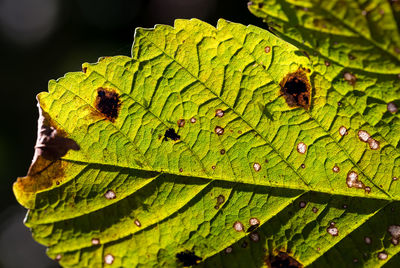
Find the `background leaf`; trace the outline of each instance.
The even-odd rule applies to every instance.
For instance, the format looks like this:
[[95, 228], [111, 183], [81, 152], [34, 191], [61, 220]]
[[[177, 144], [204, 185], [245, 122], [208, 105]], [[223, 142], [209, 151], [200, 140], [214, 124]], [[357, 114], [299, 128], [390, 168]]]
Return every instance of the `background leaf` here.
[[[328, 85], [329, 74], [320, 72], [297, 48], [261, 29], [220, 20], [216, 28], [197, 20], [177, 20], [174, 27], [159, 25], [154, 29], [137, 29], [131, 57], [102, 58], [97, 64], [83, 64], [83, 72], [70, 74], [49, 84], [49, 93], [41, 93], [38, 98], [45, 122], [67, 138], [74, 140], [81, 150], [69, 151], [61, 160], [50, 160], [40, 155], [27, 177], [18, 180], [14, 187], [18, 200], [30, 210], [25, 223], [32, 229], [35, 239], [49, 247], [48, 254], [66, 266], [99, 266], [110, 263], [115, 266], [150, 265], [169, 266], [194, 264], [202, 259], [204, 265], [261, 265], [289, 261], [309, 265], [334, 259], [345, 264], [362, 263], [381, 264], [391, 259], [399, 249], [391, 245], [386, 228], [400, 221], [391, 211], [398, 209], [399, 189], [393, 178], [398, 170], [398, 149], [351, 105], [351, 96], [342, 96]], [[289, 107], [280, 86], [289, 73], [302, 73], [312, 86], [310, 104], [306, 109]], [[377, 244], [366, 249], [367, 255], [351, 253], [348, 249], [361, 241], [364, 234]], [[377, 151], [358, 138], [358, 130], [365, 130], [381, 145]], [[347, 187], [346, 178], [350, 172], [356, 172], [363, 189]], [[111, 108], [117, 114], [101, 107], [102, 100], [116, 99]], [[308, 147], [304, 153], [298, 153], [298, 145], [303, 143]], [[389, 258], [378, 260], [377, 252], [382, 250]], [[341, 136], [338, 129], [345, 125], [347, 135]], [[340, 259], [333, 255], [338, 251], [346, 251]], [[338, 107], [338, 101], [347, 102]]]

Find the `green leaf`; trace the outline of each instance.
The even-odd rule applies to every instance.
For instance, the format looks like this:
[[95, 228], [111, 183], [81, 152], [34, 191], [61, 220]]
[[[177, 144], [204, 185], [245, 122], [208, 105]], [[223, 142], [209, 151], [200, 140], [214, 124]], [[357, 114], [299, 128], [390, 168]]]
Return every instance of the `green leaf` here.
[[[198, 20], [176, 20], [174, 27], [158, 25], [153, 29], [137, 29], [131, 57], [104, 57], [95, 64], [83, 64], [83, 72], [68, 73], [65, 77], [49, 83], [49, 92], [39, 94], [38, 98], [42, 115], [39, 120], [39, 132], [34, 161], [26, 177], [18, 179], [14, 186], [14, 192], [19, 202], [29, 209], [25, 224], [31, 228], [35, 239], [48, 247], [48, 255], [67, 267], [81, 267], [186, 266], [198, 263], [204, 266], [255, 267], [288, 263], [302, 265], [351, 266], [356, 257], [359, 264], [374, 266], [392, 262], [399, 248], [390, 244], [389, 225], [394, 231], [400, 223], [399, 205], [400, 187], [393, 177], [400, 176], [398, 139], [391, 123], [379, 128], [358, 112], [368, 98], [343, 92], [354, 92], [343, 82], [343, 91], [338, 91], [331, 87], [331, 73], [323, 72], [296, 48], [265, 30], [220, 20], [216, 28]], [[389, 79], [394, 75], [387, 75], [385, 82], [393, 92], [398, 82]], [[360, 129], [372, 136], [365, 143], [358, 138]], [[384, 113], [385, 121], [398, 121], [398, 114]], [[387, 254], [388, 259], [378, 260], [377, 253]], [[372, 245], [365, 245], [364, 236], [371, 237]], [[346, 127], [345, 136], [338, 133], [341, 126]]]

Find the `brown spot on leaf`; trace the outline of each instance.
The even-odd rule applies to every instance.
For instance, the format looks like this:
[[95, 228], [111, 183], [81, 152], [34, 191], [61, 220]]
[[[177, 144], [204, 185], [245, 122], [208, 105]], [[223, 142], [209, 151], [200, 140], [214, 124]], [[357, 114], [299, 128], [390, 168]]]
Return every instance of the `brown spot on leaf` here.
[[224, 129], [222, 127], [218, 126], [216, 126], [214, 130], [217, 135], [219, 135], [219, 136], [224, 134]]
[[139, 220], [137, 219], [136, 218], [134, 222], [136, 226], [141, 227], [141, 224]]
[[177, 122], [178, 127], [184, 127], [185, 123], [185, 119], [179, 119]]
[[300, 268], [304, 266], [299, 263], [299, 262], [287, 253], [285, 252], [280, 251], [275, 255], [271, 255], [266, 257], [265, 259], [265, 263], [267, 267], [274, 268], [284, 268], [282, 267], [289, 268]]
[[243, 225], [240, 221], [236, 221], [233, 225], [234, 230], [238, 232], [242, 232], [244, 230], [244, 226]]
[[344, 74], [344, 78], [348, 83], [350, 85], [355, 85], [357, 79], [356, 76], [349, 72], [345, 72]]
[[181, 262], [185, 267], [188, 266], [192, 266], [198, 264], [203, 259], [195, 255], [195, 253], [187, 250], [176, 254], [176, 257], [180, 263]]
[[258, 242], [260, 240], [260, 236], [257, 232], [253, 232], [251, 233], [250, 233], [249, 237], [251, 241], [256, 242]]
[[271, 51], [271, 47], [270, 46], [266, 46], [265, 48], [265, 52], [268, 53]]
[[221, 117], [220, 118], [224, 116], [225, 112], [221, 109], [217, 109], [215, 113], [216, 118], [217, 117]]
[[113, 123], [118, 116], [118, 115], [121, 105], [120, 97], [118, 93], [114, 90], [103, 88], [101, 87], [97, 89], [97, 96], [95, 102], [95, 106], [98, 111], [107, 119]]
[[338, 236], [339, 232], [338, 228], [336, 227], [334, 222], [332, 222], [327, 228], [326, 230], [328, 234], [330, 234], [332, 236]]
[[168, 128], [170, 129], [167, 129], [164, 135], [163, 141], [168, 141], [168, 139], [170, 139], [174, 141], [178, 140], [180, 139], [180, 135], [179, 135], [174, 131], [176, 130], [172, 128]]
[[310, 104], [311, 86], [306, 73], [301, 68], [295, 72], [287, 74], [280, 83], [281, 90], [280, 92], [284, 97], [289, 107], [301, 107], [308, 110]]
[[380, 147], [380, 142], [370, 137], [367, 141], [370, 147], [370, 149], [374, 150], [378, 150]]
[[105, 198], [109, 200], [115, 199], [116, 197], [116, 193], [112, 190], [108, 190], [104, 195]]
[[260, 223], [259, 219], [258, 219], [254, 217], [252, 218], [250, 218], [249, 221], [250, 226], [247, 230], [247, 232], [252, 232], [257, 229], [260, 225]]
[[394, 114], [398, 112], [398, 109], [397, 105], [393, 102], [389, 102], [387, 105], [387, 109], [390, 113]]
[[217, 205], [215, 206], [218, 206], [219, 209], [219, 206], [225, 202], [225, 197], [223, 195], [219, 195], [217, 198]]
[[381, 260], [386, 260], [388, 258], [388, 254], [384, 251], [380, 252], [378, 254], [378, 259]]
[[353, 188], [364, 189], [366, 188], [363, 182], [362, 182], [358, 179], [358, 175], [355, 171], [351, 171], [347, 174], [346, 183], [349, 188]]
[[353, 60], [357, 58], [353, 55], [351, 54], [348, 54], [348, 56], [349, 60]]
[[332, 171], [336, 173], [340, 172], [340, 168], [336, 165], [332, 168]]

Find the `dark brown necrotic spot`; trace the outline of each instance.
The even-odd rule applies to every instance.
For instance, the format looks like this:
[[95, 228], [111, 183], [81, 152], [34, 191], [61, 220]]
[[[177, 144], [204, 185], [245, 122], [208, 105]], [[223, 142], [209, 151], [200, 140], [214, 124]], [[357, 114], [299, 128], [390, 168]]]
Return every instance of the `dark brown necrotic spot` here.
[[181, 262], [184, 266], [190, 266], [198, 264], [198, 263], [203, 259], [197, 256], [196, 256], [194, 252], [191, 252], [187, 250], [176, 254], [176, 257], [180, 263]]
[[299, 262], [285, 252], [279, 252], [277, 255], [271, 256], [270, 257], [266, 259], [267, 267], [276, 268], [296, 268], [303, 267]]
[[180, 135], [177, 134], [173, 128], [168, 128], [170, 129], [167, 129], [164, 135], [163, 141], [168, 141], [168, 139], [170, 139], [174, 141], [175, 141], [180, 139]]
[[300, 69], [295, 72], [287, 74], [282, 80], [280, 84], [281, 90], [280, 92], [284, 97], [289, 107], [301, 107], [308, 110], [310, 104], [311, 86], [306, 74], [304, 70]]
[[97, 91], [98, 94], [96, 98], [95, 105], [96, 109], [102, 114], [109, 120], [113, 123], [118, 116], [118, 115], [121, 104], [119, 94], [112, 90], [107, 89], [103, 88], [98, 88]]

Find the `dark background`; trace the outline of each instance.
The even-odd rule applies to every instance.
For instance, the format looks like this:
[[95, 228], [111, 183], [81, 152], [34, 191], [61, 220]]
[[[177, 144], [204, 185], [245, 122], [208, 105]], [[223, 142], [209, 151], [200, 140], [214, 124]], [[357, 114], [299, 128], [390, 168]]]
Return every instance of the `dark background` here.
[[45, 255], [45, 248], [33, 241], [30, 231], [22, 223], [26, 210], [19, 206], [13, 195], [12, 186], [17, 177], [25, 175], [31, 162], [36, 136], [38, 114], [35, 97], [37, 93], [47, 90], [47, 84], [50, 79], [56, 79], [71, 71], [80, 71], [82, 62], [96, 62], [100, 56], [129, 55], [133, 39], [135, 27], [151, 28], [156, 24], [173, 24], [175, 18], [199, 18], [215, 26], [219, 17], [246, 25], [250, 24], [265, 27], [261, 20], [251, 15], [247, 8], [247, 0], [115, 0], [111, 1], [101, 0], [0, 0], [0, 80], [1, 94], [0, 103], [2, 127], [0, 135], [0, 268], [9, 267], [55, 267], [59, 266]]

